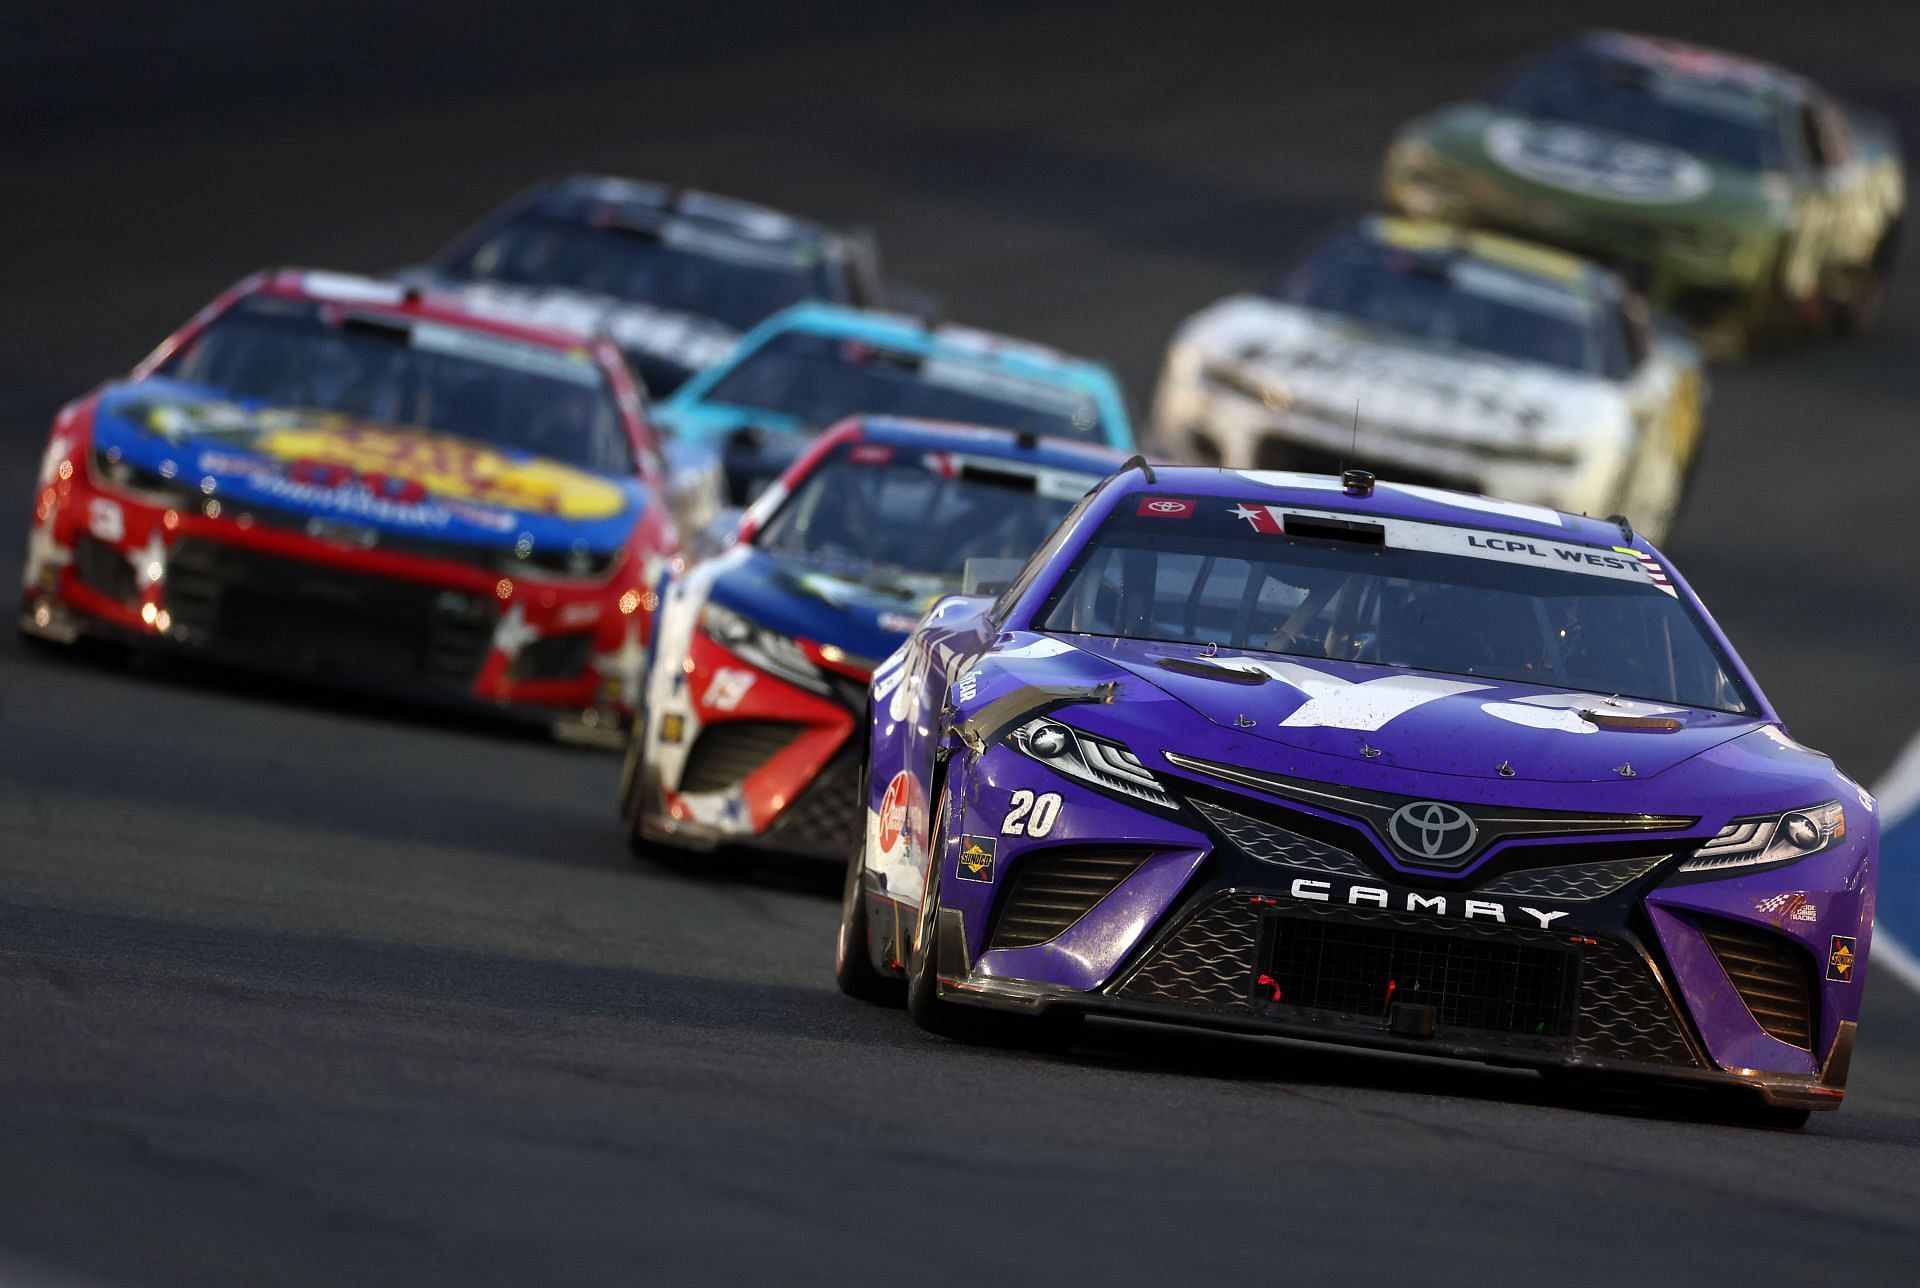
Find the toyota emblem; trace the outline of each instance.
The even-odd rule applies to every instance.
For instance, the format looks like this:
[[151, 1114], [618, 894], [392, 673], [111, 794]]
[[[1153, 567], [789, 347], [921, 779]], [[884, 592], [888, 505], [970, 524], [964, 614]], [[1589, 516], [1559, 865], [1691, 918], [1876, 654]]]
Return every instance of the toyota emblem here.
[[1388, 829], [1394, 845], [1409, 857], [1434, 861], [1453, 859], [1468, 852], [1475, 844], [1477, 828], [1470, 816], [1458, 806], [1438, 801], [1418, 801], [1401, 806], [1389, 819]]

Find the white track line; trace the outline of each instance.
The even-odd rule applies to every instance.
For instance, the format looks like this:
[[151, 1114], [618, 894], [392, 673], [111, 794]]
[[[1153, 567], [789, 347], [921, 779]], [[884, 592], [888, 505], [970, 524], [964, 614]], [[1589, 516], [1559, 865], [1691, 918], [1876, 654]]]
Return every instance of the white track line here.
[[[1904, 821], [1920, 804], [1920, 735], [1917, 735], [1906, 747], [1876, 788], [1874, 793], [1879, 803], [1882, 836]], [[1870, 962], [1884, 965], [1910, 989], [1920, 993], [1920, 958], [1886, 929], [1876, 924], [1870, 950]]]

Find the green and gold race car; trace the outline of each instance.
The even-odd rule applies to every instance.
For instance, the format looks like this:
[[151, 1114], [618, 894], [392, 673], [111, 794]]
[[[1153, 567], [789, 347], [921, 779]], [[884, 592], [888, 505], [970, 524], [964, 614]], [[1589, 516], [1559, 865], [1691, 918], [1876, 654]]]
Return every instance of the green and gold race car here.
[[1582, 252], [1624, 272], [1655, 304], [1686, 319], [1709, 354], [1732, 357], [1760, 338], [1825, 329], [1854, 333], [1872, 325], [1894, 258], [1905, 198], [1898, 145], [1885, 122], [1836, 101], [1805, 79], [1749, 59], [1644, 36], [1595, 31], [1575, 37], [1531, 59], [1481, 100], [1444, 107], [1403, 126], [1388, 152], [1381, 183], [1387, 204], [1403, 213], [1510, 232]]

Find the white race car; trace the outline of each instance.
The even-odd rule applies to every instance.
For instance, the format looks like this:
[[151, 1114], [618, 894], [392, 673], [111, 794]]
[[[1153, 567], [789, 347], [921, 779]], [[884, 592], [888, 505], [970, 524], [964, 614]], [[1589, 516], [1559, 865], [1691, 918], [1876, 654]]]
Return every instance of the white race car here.
[[1223, 299], [1183, 323], [1170, 346], [1153, 410], [1158, 445], [1172, 455], [1227, 467], [1337, 472], [1344, 467], [1367, 467], [1389, 480], [1476, 492], [1593, 516], [1621, 514], [1656, 541], [1670, 530], [1697, 454], [1705, 389], [1699, 353], [1679, 329], [1656, 324], [1643, 303], [1612, 272], [1554, 250], [1434, 223], [1374, 216], [1340, 228], [1263, 291]]

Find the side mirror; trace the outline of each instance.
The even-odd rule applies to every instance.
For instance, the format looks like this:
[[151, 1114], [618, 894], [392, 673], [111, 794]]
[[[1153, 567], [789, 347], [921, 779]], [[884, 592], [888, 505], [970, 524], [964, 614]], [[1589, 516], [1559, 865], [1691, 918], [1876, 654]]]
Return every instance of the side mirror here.
[[1025, 561], [1017, 558], [975, 557], [967, 559], [963, 572], [962, 594], [969, 596], [997, 596], [1011, 584], [1025, 565]]

